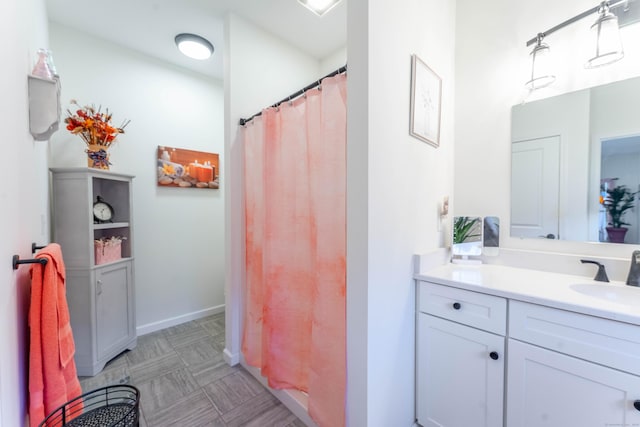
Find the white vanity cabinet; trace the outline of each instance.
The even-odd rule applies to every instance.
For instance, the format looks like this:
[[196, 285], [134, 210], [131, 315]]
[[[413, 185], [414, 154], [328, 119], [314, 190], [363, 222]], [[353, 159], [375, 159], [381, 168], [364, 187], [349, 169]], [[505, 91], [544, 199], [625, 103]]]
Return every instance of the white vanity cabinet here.
[[[538, 300], [529, 295], [507, 290], [510, 284], [500, 281], [499, 271], [493, 268], [485, 285], [477, 285], [486, 278], [478, 274], [472, 276], [476, 283], [469, 287], [463, 282], [457, 288], [448, 269], [441, 285], [421, 279], [417, 280], [416, 410], [418, 423], [424, 427], [465, 427], [472, 426], [509, 427], [593, 427], [640, 426], [640, 321], [629, 318], [629, 322], [622, 321], [612, 305], [605, 310], [585, 305], [592, 303], [551, 287], [548, 296], [541, 294]], [[564, 295], [567, 299], [553, 300], [556, 295]]]
[[562, 310], [511, 300], [509, 318], [507, 403], [507, 427], [541, 426], [640, 426], [640, 411], [633, 406], [640, 403], [640, 327], [633, 325]]
[[417, 402], [416, 406], [418, 423], [425, 427], [452, 427], [461, 426], [488, 427], [503, 426], [504, 376], [504, 357], [506, 317], [506, 299], [425, 282], [418, 282], [417, 344]]
[[[53, 231], [53, 241], [60, 244], [66, 269], [67, 298], [76, 350], [75, 360], [78, 376], [93, 376], [102, 370], [107, 362], [125, 350], [134, 348], [137, 342], [135, 312], [134, 263], [133, 251], [132, 176], [98, 169], [78, 168], [53, 168], [51, 172], [52, 183]], [[94, 240], [114, 236], [124, 237], [121, 248], [121, 258], [110, 259], [106, 262], [98, 264], [94, 247]], [[113, 222], [97, 223], [93, 216], [93, 206], [98, 196], [111, 205], [114, 211]]]

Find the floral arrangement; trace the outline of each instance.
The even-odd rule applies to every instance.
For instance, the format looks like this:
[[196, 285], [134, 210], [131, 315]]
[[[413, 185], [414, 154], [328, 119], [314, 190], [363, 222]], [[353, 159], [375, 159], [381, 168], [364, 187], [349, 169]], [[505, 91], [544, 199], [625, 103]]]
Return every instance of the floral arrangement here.
[[125, 120], [120, 127], [111, 126], [112, 115], [107, 108], [106, 112], [102, 112], [99, 106], [97, 110], [93, 105], [81, 107], [76, 100], [72, 100], [71, 104], [79, 107], [74, 114], [68, 108], [67, 112], [68, 116], [65, 120], [67, 130], [74, 134], [79, 135], [88, 146], [97, 145], [105, 149], [109, 148], [116, 139], [119, 134], [123, 134], [125, 127], [129, 124], [130, 120]]

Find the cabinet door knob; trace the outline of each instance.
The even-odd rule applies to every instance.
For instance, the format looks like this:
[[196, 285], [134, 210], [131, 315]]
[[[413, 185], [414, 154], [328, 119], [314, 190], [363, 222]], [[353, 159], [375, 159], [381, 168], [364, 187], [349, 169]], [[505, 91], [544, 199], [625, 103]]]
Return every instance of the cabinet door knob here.
[[[489, 354], [489, 355], [492, 360], [498, 360], [499, 358], [499, 354], [497, 352], [493, 351]], [[636, 401], [639, 402], [640, 405], [640, 401]], [[635, 403], [634, 404], [635, 406]]]
[[633, 403], [634, 408], [639, 411], [640, 411], [640, 400], [635, 400]]
[[454, 304], [453, 302], [453, 307], [455, 310], [459, 310], [461, 308], [461, 304], [459, 302], [455, 302]]
[[101, 280], [97, 280], [96, 282], [97, 286], [97, 295], [101, 295], [102, 293], [102, 282]]

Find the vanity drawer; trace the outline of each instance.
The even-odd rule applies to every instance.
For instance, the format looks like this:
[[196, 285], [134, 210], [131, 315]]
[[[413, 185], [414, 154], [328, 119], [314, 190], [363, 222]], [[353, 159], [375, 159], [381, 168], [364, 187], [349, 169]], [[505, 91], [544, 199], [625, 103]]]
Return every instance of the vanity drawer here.
[[518, 301], [510, 300], [509, 305], [509, 337], [526, 342], [637, 375], [640, 375], [640, 327], [607, 319], [542, 306]]
[[505, 335], [506, 329], [506, 299], [499, 297], [421, 281], [418, 285], [418, 311], [427, 313], [501, 335]]

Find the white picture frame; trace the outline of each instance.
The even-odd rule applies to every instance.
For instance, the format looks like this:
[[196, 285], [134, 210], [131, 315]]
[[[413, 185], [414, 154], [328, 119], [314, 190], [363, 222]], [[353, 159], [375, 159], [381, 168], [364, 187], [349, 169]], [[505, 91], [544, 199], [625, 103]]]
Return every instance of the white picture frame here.
[[442, 87], [442, 80], [427, 64], [420, 59], [417, 55], [413, 54], [411, 57], [412, 62], [411, 85], [410, 135], [436, 147], [439, 147]]

